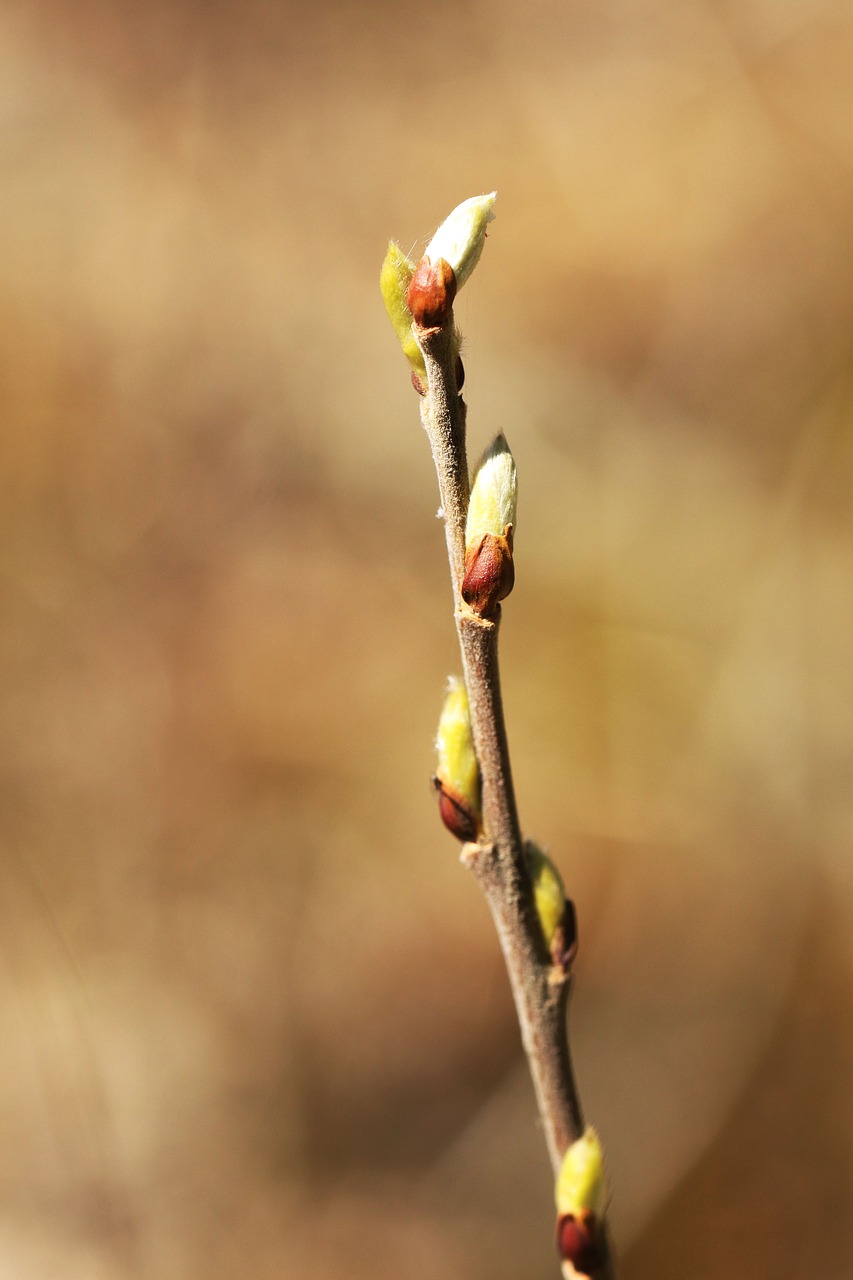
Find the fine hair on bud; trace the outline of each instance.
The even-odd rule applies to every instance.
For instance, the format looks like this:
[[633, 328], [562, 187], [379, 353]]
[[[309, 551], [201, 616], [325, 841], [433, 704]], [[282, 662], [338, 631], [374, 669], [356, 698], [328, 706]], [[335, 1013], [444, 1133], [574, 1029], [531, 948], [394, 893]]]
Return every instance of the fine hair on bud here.
[[499, 433], [484, 452], [475, 468], [466, 520], [466, 546], [469, 547], [485, 534], [505, 535], [507, 527], [515, 528], [517, 507], [517, 476], [515, 462], [504, 434]]
[[461, 841], [474, 841], [479, 834], [481, 823], [481, 779], [473, 739], [467, 690], [463, 679], [450, 677], [441, 713], [436, 740], [437, 762], [434, 784], [438, 793], [440, 815], [446, 827]]
[[412, 315], [406, 301], [406, 295], [416, 268], [395, 242], [391, 240], [380, 273], [380, 289], [387, 313], [404, 354], [410, 366], [414, 385], [423, 394], [427, 380], [424, 358], [412, 332]]

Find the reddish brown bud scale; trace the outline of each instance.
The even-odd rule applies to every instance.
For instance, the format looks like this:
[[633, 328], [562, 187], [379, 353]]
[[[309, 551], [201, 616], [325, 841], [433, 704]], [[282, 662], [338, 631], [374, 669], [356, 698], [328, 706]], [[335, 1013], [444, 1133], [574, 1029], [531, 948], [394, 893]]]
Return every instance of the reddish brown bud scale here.
[[578, 951], [578, 941], [577, 922], [575, 906], [572, 900], [567, 898], [565, 904], [563, 915], [553, 940], [551, 948], [551, 953], [554, 963], [566, 973], [571, 967]]
[[467, 803], [459, 794], [438, 778], [434, 776], [433, 784], [438, 794], [439, 802], [439, 814], [446, 828], [462, 842], [476, 841], [479, 833], [479, 819]]
[[557, 1221], [557, 1250], [561, 1259], [570, 1262], [575, 1270], [584, 1275], [593, 1275], [604, 1264], [604, 1251], [599, 1224], [594, 1214], [587, 1212], [582, 1212], [576, 1215], [564, 1214]]
[[416, 268], [406, 292], [406, 304], [416, 324], [422, 328], [435, 328], [443, 324], [450, 313], [457, 289], [456, 278], [452, 268], [444, 259], [440, 258], [434, 263], [424, 256]]
[[475, 614], [487, 619], [493, 615], [499, 602], [509, 595], [514, 586], [515, 574], [512, 552], [512, 526], [507, 526], [504, 535], [485, 534], [466, 551], [464, 578], [461, 587], [462, 597]]

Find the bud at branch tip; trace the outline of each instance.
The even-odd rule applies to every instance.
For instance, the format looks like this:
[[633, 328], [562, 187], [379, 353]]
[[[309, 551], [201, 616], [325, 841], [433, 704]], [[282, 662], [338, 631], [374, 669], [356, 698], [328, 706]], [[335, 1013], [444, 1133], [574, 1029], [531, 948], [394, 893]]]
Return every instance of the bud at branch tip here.
[[458, 205], [437, 229], [411, 279], [406, 294], [406, 304], [416, 324], [423, 328], [439, 327], [448, 319], [456, 294], [468, 279], [482, 254], [488, 223], [494, 219], [493, 207], [496, 196], [494, 192], [487, 195], [472, 197]]
[[440, 258], [449, 264], [453, 272], [457, 291], [463, 287], [480, 258], [485, 243], [487, 226], [495, 217], [493, 209], [497, 193], [468, 198], [456, 207], [438, 228], [423, 255], [435, 264]]

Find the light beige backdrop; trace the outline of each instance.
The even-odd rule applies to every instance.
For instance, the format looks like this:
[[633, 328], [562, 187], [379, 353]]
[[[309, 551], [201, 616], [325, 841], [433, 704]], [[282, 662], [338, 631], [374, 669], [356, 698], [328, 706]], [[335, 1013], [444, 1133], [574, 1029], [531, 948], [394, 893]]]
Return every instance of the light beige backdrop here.
[[416, 249], [462, 197], [498, 188], [497, 217], [480, 267], [461, 297], [472, 453], [505, 430], [519, 464], [518, 580], [503, 625], [504, 690], [524, 827], [551, 851], [578, 906], [582, 938], [573, 1011], [578, 1078], [611, 1160], [614, 1223], [627, 1280], [848, 1279], [851, 1220], [853, 614], [851, 520], [853, 369], [853, 19], [845, 0], [467, 0], [430, 6], [170, 0], [5, 0], [0, 7], [0, 571], [0, 1277], [4, 1280], [498, 1280], [555, 1275], [549, 1178], [505, 981], [485, 910], [434, 813], [431, 742], [445, 676], [457, 667], [435, 484], [415, 398], [378, 297], [377, 274], [389, 235]]

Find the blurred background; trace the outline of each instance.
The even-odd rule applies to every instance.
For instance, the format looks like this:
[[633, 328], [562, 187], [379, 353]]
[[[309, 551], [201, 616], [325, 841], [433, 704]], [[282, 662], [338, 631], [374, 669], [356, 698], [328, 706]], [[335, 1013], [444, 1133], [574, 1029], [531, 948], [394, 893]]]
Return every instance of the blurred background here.
[[581, 919], [572, 1040], [585, 1107], [605, 1138], [613, 1186], [613, 1222], [626, 1280], [851, 1276], [853, 1249], [853, 943], [853, 589], [853, 218], [853, 12], [843, 0], [440, 0], [426, 10], [329, 0], [306, 6], [262, 0], [4, 0], [0, 8], [0, 523], [0, 1277], [4, 1280], [273, 1280], [497, 1280], [556, 1275], [550, 1176], [499, 954], [483, 902], [434, 812], [432, 743], [445, 677], [458, 668], [434, 475], [408, 374], [378, 297], [377, 275], [389, 236], [416, 253], [460, 199], [498, 188], [497, 215], [480, 268], [459, 299], [472, 455], [503, 429], [520, 468], [517, 588], [505, 607], [502, 643], [506, 707], [523, 824], [558, 862]]

